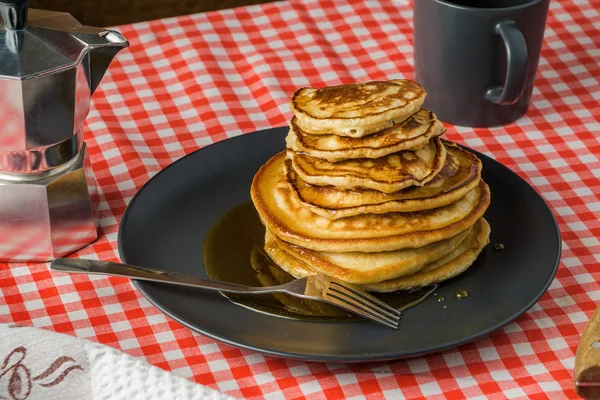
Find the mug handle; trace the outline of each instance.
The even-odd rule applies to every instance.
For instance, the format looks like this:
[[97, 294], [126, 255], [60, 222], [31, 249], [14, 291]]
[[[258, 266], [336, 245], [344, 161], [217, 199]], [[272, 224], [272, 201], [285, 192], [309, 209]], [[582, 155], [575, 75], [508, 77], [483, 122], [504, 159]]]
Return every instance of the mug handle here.
[[495, 25], [495, 32], [501, 36], [505, 46], [507, 57], [507, 68], [506, 79], [504, 87], [499, 86], [488, 89], [484, 97], [491, 102], [500, 105], [512, 105], [519, 101], [524, 91], [527, 79], [528, 61], [528, 52], [526, 43], [522, 33], [513, 21], [502, 21]]

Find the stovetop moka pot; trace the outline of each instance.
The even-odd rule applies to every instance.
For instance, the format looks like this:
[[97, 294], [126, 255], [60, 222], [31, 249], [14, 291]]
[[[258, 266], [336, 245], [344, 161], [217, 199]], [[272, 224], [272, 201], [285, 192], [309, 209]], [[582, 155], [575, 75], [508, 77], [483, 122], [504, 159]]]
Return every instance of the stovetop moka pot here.
[[129, 43], [119, 32], [103, 29], [83, 26], [69, 14], [28, 9], [28, 0], [0, 0], [0, 136], [0, 261], [45, 261], [66, 255], [92, 242], [97, 236], [95, 212], [96, 191], [82, 130], [82, 126], [89, 110], [91, 96], [100, 82], [114, 56]]

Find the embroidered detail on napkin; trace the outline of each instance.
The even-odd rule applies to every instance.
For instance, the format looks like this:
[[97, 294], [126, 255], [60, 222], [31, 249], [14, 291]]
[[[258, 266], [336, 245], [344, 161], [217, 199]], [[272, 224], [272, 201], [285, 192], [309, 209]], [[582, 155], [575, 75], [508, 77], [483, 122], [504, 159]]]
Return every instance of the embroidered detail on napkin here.
[[172, 399], [191, 400], [228, 400], [232, 398], [152, 366], [141, 360], [106, 346], [69, 336], [33, 328], [0, 324], [0, 400], [51, 400], [55, 399], [68, 400], [168, 400]]

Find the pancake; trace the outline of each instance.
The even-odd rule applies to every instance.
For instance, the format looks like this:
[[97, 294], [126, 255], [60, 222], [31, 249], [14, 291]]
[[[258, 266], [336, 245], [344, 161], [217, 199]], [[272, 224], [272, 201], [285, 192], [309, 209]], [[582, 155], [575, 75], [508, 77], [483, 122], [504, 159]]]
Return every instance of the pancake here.
[[296, 278], [300, 278], [317, 274], [318, 272], [312, 269], [305, 263], [295, 257], [278, 246], [278, 242], [274, 240], [275, 236], [271, 233], [265, 243], [264, 250], [274, 264], [281, 268], [284, 271]]
[[[474, 262], [482, 250], [489, 242], [490, 227], [486, 220], [481, 217], [469, 232], [466, 238], [452, 251], [445, 256], [423, 268], [420, 272], [400, 278], [388, 280], [382, 282], [363, 285], [357, 285], [367, 291], [386, 293], [423, 287], [433, 283], [438, 283], [456, 276], [468, 269]], [[277, 264], [285, 267], [286, 272], [298, 278], [318, 273], [307, 264], [280, 248], [275, 240], [269, 240], [265, 246], [265, 250], [271, 259]]]
[[343, 189], [352, 189], [363, 188], [376, 190], [386, 193], [392, 193], [411, 186], [422, 186], [433, 179], [444, 166], [446, 155], [446, 150], [440, 139], [436, 138], [421, 149], [416, 151], [403, 151], [375, 159], [352, 159], [333, 163], [326, 160], [287, 150], [287, 156], [292, 162], [293, 169], [304, 182], [319, 186], [333, 186]]
[[390, 127], [397, 123], [405, 120], [419, 110], [425, 99], [426, 92], [418, 83], [408, 80], [393, 80], [389, 81], [376, 81], [326, 87], [320, 89], [308, 88], [302, 88], [295, 92], [291, 100], [291, 108], [297, 119], [297, 125], [305, 132], [311, 134], [334, 134], [351, 137], [361, 137]]
[[[470, 229], [449, 239], [419, 248], [374, 253], [352, 252], [343, 253], [321, 252], [310, 250], [284, 242], [268, 231], [266, 232], [265, 243], [275, 242], [274, 245], [306, 264], [312, 270], [350, 283], [359, 284], [375, 283], [414, 274], [427, 265], [441, 258], [458, 247], [465, 239], [470, 231]], [[276, 254], [271, 255], [273, 243], [264, 248], [273, 261], [283, 270], [293, 275], [298, 274], [283, 263], [278, 263]]]
[[251, 188], [251, 197], [264, 225], [278, 237], [286, 242], [314, 250], [336, 252], [351, 252], [360, 249], [364, 252], [378, 252], [420, 247], [452, 237], [470, 228], [484, 213], [490, 203], [490, 193], [488, 187], [482, 180], [476, 188], [457, 201], [447, 206], [427, 211], [405, 213], [365, 214], [333, 221], [305, 209], [292, 193], [292, 189], [285, 178], [283, 167], [286, 152], [281, 152], [273, 157], [258, 171], [253, 180]]
[[358, 138], [345, 137], [333, 134], [325, 135], [314, 135], [304, 132], [298, 125], [296, 116], [291, 120], [289, 133], [286, 139], [287, 147], [297, 152], [302, 152], [314, 157], [321, 158], [333, 162], [347, 159], [366, 158], [378, 158], [404, 150], [417, 150], [423, 147], [433, 138], [443, 134], [445, 129], [432, 112], [422, 109], [404, 121], [392, 127], [370, 135]]
[[450, 142], [443, 141], [447, 152], [446, 160], [440, 172], [429, 182], [421, 187], [410, 187], [395, 193], [388, 194], [374, 190], [353, 190], [339, 189], [333, 186], [317, 186], [308, 184], [301, 180], [291, 167], [291, 161], [287, 159], [284, 166], [287, 180], [292, 188], [292, 193], [305, 209], [332, 220], [368, 213], [408, 212], [426, 210], [446, 206], [462, 198], [479, 184], [482, 168], [481, 161], [473, 154]]
[[490, 227], [486, 220], [481, 218], [474, 227], [464, 242], [453, 251], [444, 257], [427, 266], [421, 271], [415, 274], [404, 277], [366, 285], [361, 287], [368, 291], [385, 293], [422, 287], [427, 285], [444, 281], [454, 277], [460, 274], [469, 268], [475, 261], [485, 246], [489, 243]]

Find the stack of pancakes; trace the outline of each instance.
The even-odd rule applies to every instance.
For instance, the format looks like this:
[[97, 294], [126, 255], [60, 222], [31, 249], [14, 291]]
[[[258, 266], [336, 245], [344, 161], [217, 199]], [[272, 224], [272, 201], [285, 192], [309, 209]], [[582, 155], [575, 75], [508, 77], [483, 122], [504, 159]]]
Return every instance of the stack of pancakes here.
[[274, 263], [294, 277], [322, 273], [374, 292], [389, 292], [420, 287], [448, 279], [466, 270], [489, 242], [490, 227], [482, 217], [490, 202], [489, 188], [481, 178], [482, 163], [476, 156], [452, 143], [439, 138], [446, 130], [432, 112], [421, 108], [426, 92], [416, 83], [405, 79], [383, 82], [368, 82], [317, 89], [303, 88], [294, 94], [291, 103], [294, 114], [286, 141], [287, 149], [271, 158], [256, 174], [251, 187], [252, 200], [266, 229], [265, 250]]

